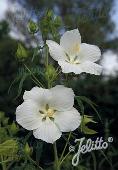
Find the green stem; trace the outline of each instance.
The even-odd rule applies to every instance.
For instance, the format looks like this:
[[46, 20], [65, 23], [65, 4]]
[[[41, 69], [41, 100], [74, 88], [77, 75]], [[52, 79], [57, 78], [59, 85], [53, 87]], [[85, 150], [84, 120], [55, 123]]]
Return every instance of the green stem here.
[[32, 78], [31, 78], [34, 83], [38, 86], [40, 87], [39, 83]]
[[66, 158], [67, 158], [70, 153], [69, 151], [61, 161], [60, 160], [59, 166], [61, 166], [61, 165]]
[[35, 82], [37, 82], [37, 84], [43, 88], [45, 87], [42, 85], [42, 84], [35, 76], [27, 66], [25, 63], [24, 65], [26, 69], [27, 71], [28, 69], [28, 71], [32, 76], [33, 77]]
[[48, 89], [52, 87], [51, 86], [50, 80], [48, 75], [47, 86], [48, 84]]
[[33, 163], [35, 165], [36, 165], [39, 170], [43, 170], [43, 168], [38, 165], [29, 155], [28, 157], [29, 161]]
[[13, 165], [15, 162], [16, 161], [11, 161], [13, 162], [10, 162], [6, 169], [6, 170], [10, 170]]
[[26, 143], [31, 135], [32, 135], [32, 131], [31, 131], [25, 136], [24, 140], [24, 144], [26, 144]]
[[[61, 166], [61, 165], [66, 158], [68, 157], [71, 152], [69, 151], [65, 156], [65, 158], [64, 156], [61, 160], [60, 158], [59, 166]], [[67, 142], [68, 143], [71, 136], [71, 134], [69, 134], [69, 136]], [[74, 146], [76, 147], [78, 144], [78, 143]], [[73, 132], [69, 132], [71, 133]]]
[[69, 87], [69, 74], [66, 73], [65, 76], [65, 86]]
[[48, 62], [49, 64], [48, 57], [48, 47], [46, 45], [46, 67], [48, 67]]
[[[61, 166], [61, 165], [66, 158], [68, 157], [71, 152], [70, 151], [65, 155], [66, 156], [61, 159], [63, 160], [60, 160], [59, 166]], [[76, 147], [78, 144], [75, 145], [75, 146]]]
[[[45, 61], [45, 66], [47, 70], [49, 62], [48, 55], [48, 48], [46, 44], [45, 49], [46, 54]], [[49, 76], [48, 75], [47, 83], [48, 89], [49, 89], [51, 85], [50, 82]]]
[[91, 152], [91, 153], [93, 160], [93, 164], [94, 170], [96, 170], [97, 165], [96, 158], [94, 152]]
[[54, 151], [54, 155], [55, 159], [54, 164], [54, 170], [60, 170], [58, 156], [57, 152], [56, 141], [53, 145]]
[[6, 163], [3, 158], [3, 156], [1, 156], [1, 162], [0, 162], [2, 166], [2, 170], [6, 170]]
[[66, 143], [62, 153], [60, 159], [60, 163], [61, 161], [62, 160], [66, 149], [71, 136], [71, 133], [73, 132], [70, 132]]

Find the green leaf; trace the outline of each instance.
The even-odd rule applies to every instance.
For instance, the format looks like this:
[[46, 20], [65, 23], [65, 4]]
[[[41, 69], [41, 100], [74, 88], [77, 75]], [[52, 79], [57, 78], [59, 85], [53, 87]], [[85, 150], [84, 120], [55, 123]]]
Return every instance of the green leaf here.
[[35, 57], [39, 56], [40, 50], [41, 49], [43, 48], [40, 47], [36, 47], [34, 50], [32, 59], [32, 63], [34, 61]]
[[97, 123], [92, 119], [92, 116], [84, 115], [82, 119], [81, 126], [81, 131], [86, 134], [90, 134], [90, 135], [98, 133], [96, 131], [87, 127], [87, 124], [91, 122], [93, 123]]
[[8, 139], [8, 136], [7, 129], [3, 127], [0, 127], [0, 143], [1, 143]]
[[7, 126], [8, 124], [9, 118], [7, 117], [8, 118], [4, 118], [3, 122], [2, 122], [4, 126]]
[[22, 91], [24, 81], [25, 81], [28, 76], [28, 74], [24, 74], [20, 81], [18, 89], [18, 93], [16, 97], [15, 98], [15, 99], [19, 97]]
[[12, 157], [16, 156], [18, 149], [18, 144], [16, 140], [11, 139], [4, 142], [5, 143], [0, 144], [0, 155], [3, 156], [10, 157], [8, 156]]
[[12, 86], [20, 80], [20, 76], [18, 74], [16, 77], [12, 82], [8, 90], [8, 94], [10, 94], [10, 93]]
[[30, 164], [29, 165], [28, 163], [24, 169], [25, 170], [37, 170], [37, 169], [34, 165]]
[[93, 116], [84, 115], [84, 119], [83, 120], [85, 125], [88, 123], [93, 122], [94, 123], [98, 123], [93, 120]]
[[76, 99], [81, 110], [82, 115], [84, 115], [84, 106], [82, 101], [77, 97], [76, 98]]
[[39, 162], [40, 160], [43, 149], [43, 142], [41, 141], [37, 141], [36, 150], [36, 161]]
[[78, 170], [86, 170], [86, 167], [82, 165], [79, 165], [78, 168]]
[[111, 160], [108, 159], [108, 158], [102, 150], [99, 150], [104, 157], [105, 159], [109, 164], [112, 168], [113, 168]]
[[[78, 104], [80, 108], [82, 115], [82, 119], [83, 121], [84, 115], [84, 106], [82, 101], [78, 98], [76, 98]], [[82, 120], [80, 127], [81, 129], [82, 132], [83, 130], [83, 122]]]
[[100, 115], [96, 109], [95, 106], [98, 106], [96, 104], [86, 97], [84, 96], [77, 96], [74, 98], [77, 98], [85, 102], [90, 105], [93, 110], [94, 110], [101, 122], [102, 122]]
[[62, 20], [60, 16], [56, 16], [55, 20], [54, 21], [55, 26], [57, 27], [61, 26], [62, 22]]
[[14, 165], [16, 166], [11, 169], [12, 170], [40, 170], [40, 169], [35, 167], [33, 164], [28, 162], [29, 163], [23, 163], [19, 165]]
[[91, 134], [96, 134], [97, 132], [95, 130], [91, 129], [86, 126], [82, 126], [84, 127], [82, 128], [84, 133], [86, 134], [93, 135]]
[[97, 132], [96, 131], [91, 129], [86, 126], [86, 124], [91, 123], [89, 122], [96, 123], [92, 118], [94, 118], [92, 116], [84, 115], [84, 108], [83, 101], [82, 103], [81, 97], [77, 96], [76, 99], [81, 110], [82, 116], [82, 121], [80, 127], [81, 127], [81, 131], [86, 134], [96, 134]]

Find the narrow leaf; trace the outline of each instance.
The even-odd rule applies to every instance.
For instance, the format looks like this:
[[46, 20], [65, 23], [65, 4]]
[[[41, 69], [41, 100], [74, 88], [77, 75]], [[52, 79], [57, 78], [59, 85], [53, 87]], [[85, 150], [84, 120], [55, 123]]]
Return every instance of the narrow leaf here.
[[86, 97], [84, 96], [76, 96], [76, 98], [78, 98], [82, 100], [91, 106], [91, 107], [95, 112], [102, 123], [102, 121], [100, 115], [95, 107], [96, 105], [96, 104]]

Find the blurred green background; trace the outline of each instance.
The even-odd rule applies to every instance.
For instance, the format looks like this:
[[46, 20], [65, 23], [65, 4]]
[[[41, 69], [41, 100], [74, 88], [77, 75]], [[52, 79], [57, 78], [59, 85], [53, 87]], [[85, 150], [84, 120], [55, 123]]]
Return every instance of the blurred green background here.
[[[45, 0], [0, 0], [0, 74], [0, 110], [8, 117], [10, 122], [15, 121], [15, 109], [22, 101], [22, 95], [25, 90], [30, 90], [34, 85], [34, 83], [28, 80], [24, 81], [20, 68], [21, 68], [21, 64], [16, 60], [15, 55], [17, 48], [18, 42], [22, 43], [30, 52], [29, 56], [33, 57], [31, 50], [35, 48], [37, 43], [42, 46], [42, 40], [40, 32], [35, 35], [35, 37], [28, 33], [27, 24], [30, 19], [40, 23], [41, 32], [44, 28], [45, 24], [41, 22], [42, 18], [47, 10], [52, 10], [55, 16], [60, 16], [62, 19], [62, 23], [58, 30], [61, 35], [67, 30], [78, 28], [82, 37], [82, 42], [98, 45], [102, 52], [102, 57], [100, 63], [104, 68], [102, 76], [97, 76], [82, 74], [71, 79], [70, 75], [69, 85], [74, 89], [76, 95], [80, 95], [88, 97], [97, 104], [97, 109], [103, 122], [101, 123], [95, 113], [89, 106], [85, 104], [85, 113], [93, 116], [98, 123], [94, 128], [98, 132], [97, 136], [112, 136], [114, 139], [113, 145], [106, 153], [108, 160], [103, 155], [95, 154], [92, 158], [88, 155], [83, 157], [82, 165], [78, 166], [78, 169], [83, 170], [112, 170], [118, 169], [118, 122], [118, 60], [118, 45], [117, 18], [118, 4], [116, 0], [113, 1], [109, 0], [52, 0]], [[40, 161], [43, 167], [46, 167], [53, 160], [51, 152], [48, 156], [46, 149], [51, 150], [45, 143], [43, 154]], [[64, 164], [62, 169], [76, 169], [71, 167], [71, 158]], [[42, 60], [40, 54], [36, 59], [37, 67], [42, 67]], [[13, 164], [10, 169], [25, 169], [26, 167], [19, 165]], [[18, 134], [18, 136], [25, 136], [28, 132], [24, 130], [23, 132]], [[63, 139], [59, 144], [59, 151], [63, 146]], [[33, 170], [37, 168], [33, 165], [31, 165]], [[15, 83], [11, 87], [11, 83], [15, 80]], [[48, 31], [54, 28], [49, 28], [46, 25]], [[31, 145], [34, 140], [31, 136]], [[112, 166], [109, 165], [109, 159], [110, 159]], [[22, 81], [20, 85], [19, 84], [20, 77]], [[18, 87], [23, 85], [23, 87]], [[95, 155], [96, 161], [94, 158]]]

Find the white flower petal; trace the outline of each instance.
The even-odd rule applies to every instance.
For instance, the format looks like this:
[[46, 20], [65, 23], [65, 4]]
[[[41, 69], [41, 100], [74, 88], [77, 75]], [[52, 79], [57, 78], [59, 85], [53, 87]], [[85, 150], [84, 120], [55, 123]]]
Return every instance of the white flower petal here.
[[39, 108], [37, 104], [32, 101], [26, 101], [24, 102], [20, 105], [17, 107], [16, 112], [16, 121], [24, 128], [28, 130], [32, 130], [38, 128], [41, 122], [41, 116], [40, 118]]
[[53, 108], [59, 111], [69, 110], [73, 107], [74, 101], [74, 95], [75, 97], [73, 90], [70, 88], [65, 87], [62, 85], [58, 85], [50, 89], [51, 92], [53, 97], [51, 101], [50, 99], [50, 106], [55, 107]]
[[81, 36], [78, 29], [73, 29], [75, 30], [67, 31], [62, 35], [62, 36], [60, 40], [60, 45], [64, 48], [68, 55], [73, 53], [73, 47], [77, 46], [75, 45], [80, 45], [81, 41]]
[[80, 62], [89, 61], [95, 62], [99, 60], [101, 55], [101, 51], [100, 51], [99, 47], [95, 46], [97, 45], [92, 45], [84, 43], [83, 42], [80, 46], [80, 52], [78, 56], [78, 59]]
[[33, 131], [33, 135], [36, 136], [34, 137], [40, 139], [48, 143], [53, 143], [58, 139], [60, 138], [62, 134], [60, 130], [58, 128], [54, 123], [54, 122], [49, 119], [44, 120], [46, 121], [42, 121], [42, 123], [41, 123], [39, 128]]
[[60, 112], [56, 112], [55, 115], [55, 122], [59, 128], [62, 132], [66, 132], [73, 131], [77, 128], [78, 128], [81, 122], [81, 117], [79, 112], [74, 108], [73, 107], [70, 111]]
[[102, 66], [99, 65], [95, 63], [88, 61], [86, 62], [85, 62], [81, 64], [80, 65], [81, 70], [84, 70], [81, 72], [84, 72], [96, 75], [100, 75], [102, 71]]
[[65, 61], [58, 61], [59, 65], [61, 66], [63, 74], [64, 73], [69, 73], [74, 72], [72, 73], [78, 74], [83, 73], [81, 72], [88, 73], [98, 75], [100, 75], [102, 71], [102, 66], [99, 65], [95, 63], [88, 61], [81, 64], [72, 64], [68, 63]]
[[23, 98], [25, 101], [28, 100], [32, 100], [38, 104], [39, 108], [41, 108], [45, 106], [50, 100], [52, 97], [50, 92], [49, 89], [45, 89], [37, 87], [32, 88], [30, 91], [25, 91], [24, 94]]
[[72, 72], [76, 74], [79, 74], [83, 72], [80, 67], [80, 64], [71, 64], [65, 61], [60, 61], [62, 60], [58, 61], [58, 64], [61, 66], [63, 74], [64, 73], [71, 73]]
[[62, 60], [66, 58], [66, 55], [63, 48], [57, 43], [51, 40], [47, 40], [46, 43], [47, 44], [49, 48], [49, 52], [52, 58], [57, 61], [61, 59], [62, 59]]

